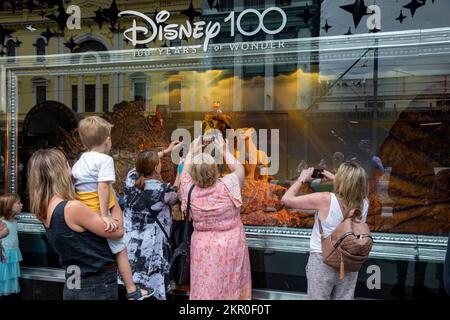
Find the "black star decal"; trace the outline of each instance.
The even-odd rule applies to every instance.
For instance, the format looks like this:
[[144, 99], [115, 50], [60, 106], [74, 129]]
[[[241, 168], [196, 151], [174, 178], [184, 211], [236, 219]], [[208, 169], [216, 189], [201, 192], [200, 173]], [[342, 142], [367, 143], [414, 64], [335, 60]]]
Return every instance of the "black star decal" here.
[[351, 31], [351, 27], [349, 27], [348, 32], [343, 35], [353, 35], [353, 33]]
[[9, 1], [13, 14], [15, 14], [16, 8], [20, 7], [20, 2], [17, 0], [9, 0]]
[[114, 28], [119, 18], [118, 15], [120, 12], [117, 5], [116, 0], [113, 0], [112, 4], [111, 4], [110, 8], [102, 10], [104, 14], [105, 17], [107, 17], [110, 23], [112, 28]]
[[402, 10], [401, 10], [400, 14], [395, 20], [399, 21], [401, 25], [403, 23], [403, 20], [407, 18], [408, 17], [404, 16]]
[[409, 9], [411, 13], [412, 17], [414, 16], [417, 9], [425, 5], [424, 4], [424, 3], [416, 0], [412, 0], [410, 3], [402, 7]]
[[305, 24], [308, 24], [311, 19], [316, 15], [314, 14], [312, 14], [308, 6], [301, 14], [297, 14], [296, 16], [303, 19]]
[[73, 37], [71, 37], [70, 41], [63, 44], [70, 50], [71, 54], [72, 53], [80, 46], [73, 40]]
[[209, 7], [212, 11], [213, 7], [215, 0], [208, 0]]
[[6, 37], [10, 35], [15, 32], [14, 30], [3, 28], [4, 27], [0, 25], [0, 45], [3, 45], [4, 42]]
[[329, 30], [330, 29], [333, 27], [328, 24], [328, 20], [326, 20], [326, 23], [324, 27], [322, 27], [323, 31], [324, 29], [327, 34]]
[[201, 12], [197, 11], [194, 7], [192, 2], [192, 0], [188, 9], [182, 11], [181, 13], [189, 18], [189, 21], [192, 23], [196, 17], [201, 15]]
[[34, 1], [35, 0], [28, 0], [26, 1], [26, 5], [29, 9], [29, 11], [31, 14], [33, 10], [39, 6], [35, 4]]
[[339, 7], [346, 11], [347, 11], [353, 15], [353, 19], [355, 28], [357, 28], [361, 21], [364, 15], [367, 15], [367, 7], [364, 2], [364, 0], [355, 0], [357, 1], [353, 4], [345, 5]]
[[64, 0], [49, 0], [47, 1], [49, 4], [50, 5], [56, 6], [63, 3], [61, 2]]
[[120, 25], [117, 27], [110, 27], [109, 30], [113, 33], [122, 33], [125, 29], [120, 27]]
[[15, 45], [16, 47], [20, 47], [20, 45], [24, 42], [22, 42], [17, 38], [16, 37]]
[[54, 36], [56, 34], [52, 32], [51, 32], [49, 27], [47, 25], [47, 27], [46, 31], [41, 33], [42, 36], [46, 38], [48, 44], [50, 38]]
[[376, 27], [374, 28], [370, 30], [369, 29], [369, 33], [377, 33], [381, 31], [382, 30], [378, 29]]
[[107, 20], [104, 15], [102, 10], [100, 9], [102, 8], [98, 8], [97, 12], [96, 10], [95, 13], [95, 17], [93, 18], [92, 19], [98, 24], [100, 29], [102, 29], [102, 26]]
[[58, 9], [57, 12], [50, 15], [47, 15], [46, 17], [54, 21], [56, 21], [62, 33], [64, 33], [64, 30], [66, 26], [67, 21], [70, 16], [67, 14], [63, 5], [62, 2], [58, 5]]
[[217, 1], [214, 7], [217, 11], [221, 11], [219, 10], [223, 8], [223, 6]]

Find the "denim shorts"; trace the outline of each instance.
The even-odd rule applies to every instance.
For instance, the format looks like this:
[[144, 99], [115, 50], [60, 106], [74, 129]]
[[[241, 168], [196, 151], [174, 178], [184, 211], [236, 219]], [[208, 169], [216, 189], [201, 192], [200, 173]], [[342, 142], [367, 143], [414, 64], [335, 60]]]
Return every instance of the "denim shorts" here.
[[63, 300], [118, 300], [118, 285], [117, 280], [118, 278], [117, 267], [115, 266], [110, 268], [101, 270], [101, 271], [93, 275], [86, 276], [82, 276], [80, 282], [80, 289], [68, 289], [66, 281], [63, 292]]

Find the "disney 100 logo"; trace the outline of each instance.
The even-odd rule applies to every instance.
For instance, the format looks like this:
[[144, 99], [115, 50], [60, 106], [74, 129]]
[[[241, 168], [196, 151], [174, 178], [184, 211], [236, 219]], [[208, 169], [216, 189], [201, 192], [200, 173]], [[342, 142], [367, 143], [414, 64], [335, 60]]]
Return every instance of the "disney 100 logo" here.
[[[220, 32], [222, 23], [209, 21], [207, 24], [205, 21], [199, 21], [192, 23], [186, 20], [186, 25], [172, 24], [164, 24], [170, 17], [170, 12], [163, 10], [156, 15], [156, 21], [145, 15], [139, 12], [130, 10], [119, 12], [119, 16], [123, 16], [128, 15], [140, 17], [146, 22], [146, 26], [138, 26], [135, 18], [133, 20], [132, 27], [124, 30], [124, 37], [130, 41], [134, 47], [138, 44], [146, 44], [153, 41], [157, 38], [161, 41], [163, 40], [188, 39], [190, 38], [199, 39], [204, 37], [203, 51], [206, 52], [211, 39], [215, 38]], [[247, 9], [242, 12], [236, 17], [236, 13], [233, 10], [224, 20], [225, 23], [230, 22], [230, 36], [234, 38], [236, 31], [245, 36], [252, 36], [256, 34], [261, 30], [268, 34], [274, 35], [282, 31], [287, 23], [287, 18], [286, 14], [281, 8], [275, 7], [270, 7], [263, 11], [262, 13], [254, 9]], [[282, 18], [281, 26], [274, 30], [269, 30], [264, 24], [264, 17], [271, 12], [276, 12], [280, 14]], [[257, 16], [259, 23], [257, 27], [251, 31], [247, 31], [242, 28], [242, 19], [248, 14], [253, 14]], [[145, 39], [138, 39], [138, 33], [144, 33]]]

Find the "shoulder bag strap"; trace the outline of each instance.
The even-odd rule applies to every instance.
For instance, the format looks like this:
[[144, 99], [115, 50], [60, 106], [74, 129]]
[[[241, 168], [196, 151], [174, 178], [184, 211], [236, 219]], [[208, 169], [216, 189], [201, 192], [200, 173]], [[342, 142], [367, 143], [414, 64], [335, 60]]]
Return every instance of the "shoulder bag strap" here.
[[185, 224], [183, 238], [183, 242], [184, 244], [188, 244], [188, 236], [189, 226], [190, 212], [191, 198], [192, 192], [195, 186], [195, 184], [193, 184], [190, 189], [188, 195], [186, 210], [185, 217]]
[[[170, 244], [170, 238], [169, 236], [162, 225], [157, 216], [153, 218], [158, 225], [159, 227], [160, 228], [167, 239], [167, 240]], [[150, 213], [151, 209], [151, 206], [149, 201], [150, 201], [148, 196], [147, 195], [148, 191], [146, 190], [145, 189], [143, 194], [146, 205]]]

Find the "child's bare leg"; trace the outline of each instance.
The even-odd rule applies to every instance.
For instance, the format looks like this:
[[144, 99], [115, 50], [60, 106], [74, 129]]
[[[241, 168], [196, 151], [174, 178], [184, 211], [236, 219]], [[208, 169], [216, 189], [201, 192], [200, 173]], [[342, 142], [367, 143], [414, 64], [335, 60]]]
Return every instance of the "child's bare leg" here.
[[[128, 257], [127, 249], [126, 248], [120, 252], [116, 254], [116, 259], [118, 266], [118, 270], [121, 276], [123, 281], [126, 288], [127, 293], [133, 292], [136, 291], [136, 286], [133, 279], [131, 267], [129, 262]], [[148, 291], [143, 289], [141, 289], [141, 295], [144, 296], [148, 295]]]

